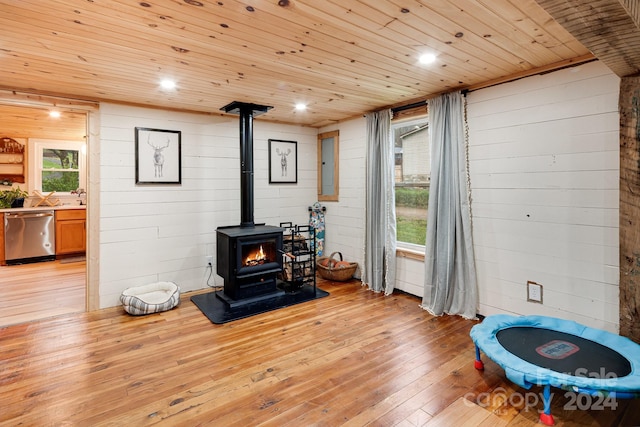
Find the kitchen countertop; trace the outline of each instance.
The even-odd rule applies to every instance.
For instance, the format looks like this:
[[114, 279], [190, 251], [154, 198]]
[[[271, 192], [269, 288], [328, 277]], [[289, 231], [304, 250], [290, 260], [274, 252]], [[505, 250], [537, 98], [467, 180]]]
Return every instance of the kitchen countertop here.
[[86, 209], [86, 205], [60, 205], [52, 207], [48, 206], [29, 207], [19, 208], [12, 208], [0, 209], [0, 213], [4, 213], [9, 212], [9, 213], [28, 212], [34, 212], [50, 210], [71, 210]]

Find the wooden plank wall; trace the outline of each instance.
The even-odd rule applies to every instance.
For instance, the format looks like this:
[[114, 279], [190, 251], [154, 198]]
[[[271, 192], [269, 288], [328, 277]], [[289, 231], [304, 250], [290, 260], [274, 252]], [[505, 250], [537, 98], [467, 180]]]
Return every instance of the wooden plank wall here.
[[620, 113], [620, 333], [640, 343], [640, 118], [640, 77], [626, 77], [621, 80], [619, 105]]
[[[174, 281], [185, 291], [205, 288], [209, 275], [206, 269], [206, 256], [215, 254], [215, 229], [220, 226], [237, 225], [240, 221], [240, 196], [239, 125], [237, 116], [222, 117], [103, 103], [100, 110], [100, 307], [119, 306], [119, 295], [126, 288], [159, 281]], [[300, 126], [268, 123], [257, 118], [254, 122], [254, 165], [255, 221], [278, 225], [282, 221], [291, 221], [297, 224], [309, 222], [307, 208], [316, 198], [316, 129]], [[182, 185], [135, 185], [134, 130], [135, 126], [182, 131]], [[295, 186], [268, 184], [268, 138], [298, 141], [298, 182]], [[222, 285], [221, 279], [214, 274], [209, 283]]]
[[[473, 234], [480, 295], [480, 313], [487, 315], [496, 313], [541, 314], [570, 319], [617, 333], [619, 320], [618, 303], [618, 204], [619, 130], [617, 110], [619, 79], [601, 63], [596, 62], [469, 93], [468, 106], [470, 137], [469, 155], [472, 193]], [[527, 302], [526, 284], [530, 280], [544, 285], [543, 304]]]
[[[325, 220], [325, 255], [328, 256], [335, 251], [341, 252], [346, 260], [353, 262], [358, 262], [361, 268], [364, 256], [363, 246], [364, 236], [365, 203], [366, 151], [366, 119], [360, 116], [357, 118], [319, 129], [319, 133], [324, 133], [339, 130], [340, 135], [339, 154], [339, 182], [340, 188], [338, 201], [321, 202], [327, 209]], [[356, 276], [360, 278], [360, 268], [356, 272]]]

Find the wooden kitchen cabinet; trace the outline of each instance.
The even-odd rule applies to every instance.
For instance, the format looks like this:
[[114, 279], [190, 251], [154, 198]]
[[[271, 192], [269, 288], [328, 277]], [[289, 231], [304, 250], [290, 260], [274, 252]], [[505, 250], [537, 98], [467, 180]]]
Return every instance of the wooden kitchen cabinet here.
[[56, 255], [63, 255], [81, 253], [85, 253], [86, 249], [86, 210], [82, 209], [64, 209], [62, 210], [56, 210], [55, 232], [56, 250]]

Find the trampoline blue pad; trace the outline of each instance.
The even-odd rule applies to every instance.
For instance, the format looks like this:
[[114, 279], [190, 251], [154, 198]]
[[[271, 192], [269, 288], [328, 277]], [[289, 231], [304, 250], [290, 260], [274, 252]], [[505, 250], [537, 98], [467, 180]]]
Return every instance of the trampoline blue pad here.
[[[546, 385], [566, 389], [576, 388], [594, 391], [640, 393], [640, 346], [627, 338], [606, 331], [588, 327], [572, 321], [543, 316], [526, 316], [494, 315], [486, 317], [480, 324], [473, 326], [470, 334], [475, 345], [490, 358], [505, 370], [507, 377], [513, 382], [527, 389], [534, 385]], [[602, 358], [616, 359], [622, 366], [615, 369], [604, 362]], [[510, 335], [509, 329], [514, 331], [516, 336], [512, 344], [505, 344], [504, 334]], [[583, 347], [588, 340], [605, 353], [598, 353]], [[568, 363], [555, 368], [548, 363], [555, 357]], [[520, 349], [525, 347], [529, 355], [519, 354]], [[580, 353], [581, 357], [572, 357]]]

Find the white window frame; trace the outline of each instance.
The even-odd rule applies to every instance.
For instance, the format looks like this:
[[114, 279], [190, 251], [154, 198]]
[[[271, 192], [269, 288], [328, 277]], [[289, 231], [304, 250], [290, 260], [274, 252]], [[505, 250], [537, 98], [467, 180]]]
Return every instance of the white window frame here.
[[[29, 158], [33, 160], [30, 163], [30, 170], [29, 191], [33, 193], [34, 189], [42, 192], [42, 175], [43, 149], [79, 150], [79, 188], [86, 188], [86, 143], [82, 141], [49, 140], [29, 139]], [[70, 195], [70, 192], [56, 192], [56, 194], [65, 195]]]
[[[391, 131], [394, 132], [394, 127], [401, 127], [415, 125], [419, 125], [424, 123], [428, 123], [429, 118], [427, 114], [423, 116], [415, 117], [408, 118], [404, 120], [399, 120], [391, 123]], [[405, 251], [411, 253], [423, 255], [426, 250], [426, 246], [412, 243], [406, 242], [401, 241], [396, 238], [396, 246], [398, 250]], [[432, 153], [432, 149], [429, 143], [429, 148], [430, 156]], [[395, 182], [394, 185], [395, 188]]]

